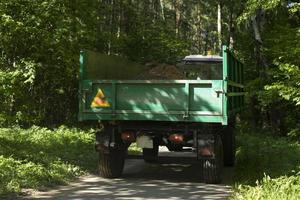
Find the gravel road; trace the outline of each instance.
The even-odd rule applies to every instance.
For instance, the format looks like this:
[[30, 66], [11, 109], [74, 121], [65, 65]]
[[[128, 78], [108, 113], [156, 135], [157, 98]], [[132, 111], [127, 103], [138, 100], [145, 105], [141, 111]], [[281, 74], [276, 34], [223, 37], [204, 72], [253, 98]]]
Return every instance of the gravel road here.
[[[178, 159], [174, 158], [173, 162], [160, 162], [157, 164], [148, 164], [141, 160], [136, 159], [126, 160], [124, 175], [119, 179], [114, 179], [110, 180], [101, 178], [95, 175], [90, 175], [82, 177], [78, 180], [66, 186], [62, 186], [48, 191], [40, 192], [34, 192], [29, 196], [24, 199], [28, 199], [81, 200], [108, 200], [112, 199], [127, 200], [138, 200], [143, 199], [164, 200], [166, 199], [175, 200], [179, 199], [212, 200], [228, 199], [231, 193], [231, 189], [230, 185], [232, 180], [233, 170], [232, 168], [224, 168], [224, 180], [222, 184], [218, 185], [208, 185], [200, 182], [201, 177], [198, 164], [177, 164]], [[169, 155], [173, 156], [177, 153], [167, 152], [161, 152]]]

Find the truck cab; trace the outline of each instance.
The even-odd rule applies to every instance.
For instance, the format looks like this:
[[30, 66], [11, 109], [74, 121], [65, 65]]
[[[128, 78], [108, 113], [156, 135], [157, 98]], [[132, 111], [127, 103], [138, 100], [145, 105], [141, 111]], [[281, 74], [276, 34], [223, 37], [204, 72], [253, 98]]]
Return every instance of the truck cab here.
[[194, 80], [222, 80], [223, 78], [223, 58], [219, 56], [215, 56], [213, 55], [209, 56], [197, 55], [189, 55], [191, 56], [186, 56], [183, 60], [183, 65], [180, 65], [180, 68], [185, 72], [186, 76], [187, 79]]

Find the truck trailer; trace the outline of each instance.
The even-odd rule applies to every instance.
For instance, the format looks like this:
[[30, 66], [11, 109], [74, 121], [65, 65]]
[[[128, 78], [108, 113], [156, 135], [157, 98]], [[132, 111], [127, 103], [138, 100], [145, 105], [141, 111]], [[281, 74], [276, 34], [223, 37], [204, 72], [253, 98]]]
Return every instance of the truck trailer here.
[[146, 162], [158, 162], [159, 146], [165, 146], [171, 151], [181, 152], [185, 149], [190, 149], [195, 156], [195, 160], [201, 164], [199, 172], [203, 174], [203, 182], [208, 183], [221, 183], [222, 166], [233, 166], [235, 159], [235, 120], [238, 113], [242, 111], [244, 100], [244, 82], [243, 65], [227, 47], [223, 46], [221, 56], [206, 56], [194, 55], [185, 57], [181, 63], [176, 66], [176, 76], [169, 78], [164, 69], [160, 71], [157, 76], [146, 76], [147, 72], [151, 70], [151, 66], [137, 64], [118, 57], [104, 55], [90, 51], [81, 51], [80, 58], [79, 111], [79, 121], [91, 121], [100, 126], [96, 134], [95, 148], [99, 155], [99, 171], [101, 176], [107, 178], [121, 177], [128, 148], [134, 141], [142, 148], [143, 158]]

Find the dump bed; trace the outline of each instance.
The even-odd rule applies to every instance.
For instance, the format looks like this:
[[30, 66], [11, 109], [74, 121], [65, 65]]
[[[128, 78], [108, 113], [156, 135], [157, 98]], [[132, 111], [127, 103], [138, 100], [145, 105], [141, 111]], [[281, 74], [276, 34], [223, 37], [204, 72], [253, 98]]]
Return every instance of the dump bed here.
[[146, 67], [126, 61], [124, 66], [124, 60], [116, 57], [112, 59], [106, 56], [87, 51], [82, 51], [80, 60], [81, 66], [80, 75], [79, 110], [79, 121], [92, 120], [130, 120], [139, 121], [143, 120], [156, 121], [200, 122], [213, 123], [221, 123], [225, 126], [228, 122], [228, 117], [237, 112], [241, 109], [244, 100], [243, 81], [243, 66], [239, 61], [234, 58], [233, 54], [224, 47], [223, 50], [223, 80], [134, 80], [137, 74]]

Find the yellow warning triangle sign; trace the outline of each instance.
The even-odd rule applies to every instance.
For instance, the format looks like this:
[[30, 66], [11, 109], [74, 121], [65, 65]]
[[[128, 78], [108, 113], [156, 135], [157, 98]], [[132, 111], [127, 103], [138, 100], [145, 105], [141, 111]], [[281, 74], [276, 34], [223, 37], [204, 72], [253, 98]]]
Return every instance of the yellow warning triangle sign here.
[[92, 102], [91, 107], [92, 108], [104, 108], [111, 107], [110, 103], [107, 101], [103, 92], [101, 89], [98, 89], [98, 91]]

